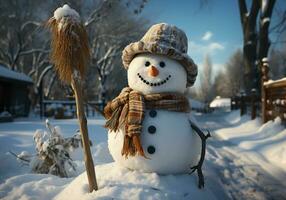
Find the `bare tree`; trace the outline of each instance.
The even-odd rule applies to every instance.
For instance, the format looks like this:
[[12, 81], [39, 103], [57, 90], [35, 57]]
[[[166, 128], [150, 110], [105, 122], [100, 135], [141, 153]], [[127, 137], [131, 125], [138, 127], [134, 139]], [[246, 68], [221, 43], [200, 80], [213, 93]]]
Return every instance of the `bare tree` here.
[[224, 70], [219, 72], [215, 79], [214, 84], [214, 88], [216, 95], [227, 97], [229, 97], [233, 96], [237, 94], [242, 90], [244, 90], [244, 83], [243, 78], [244, 80], [243, 67], [244, 62], [243, 55], [243, 54], [241, 50], [237, 50], [230, 58], [228, 62], [227, 62]]
[[230, 95], [229, 78], [228, 78], [225, 70], [221, 70], [216, 76], [214, 80], [214, 89], [216, 96], [227, 97], [231, 96]]
[[209, 103], [212, 99], [214, 97], [213, 88], [213, 83], [212, 78], [213, 74], [212, 63], [210, 58], [209, 55], [206, 55], [204, 59], [203, 67], [203, 71], [200, 74], [200, 88], [199, 95], [202, 100], [207, 103]]
[[[270, 0], [266, 1], [262, 0], [253, 0], [250, 9], [248, 10], [245, 0], [238, 0], [240, 15], [244, 41], [243, 42], [243, 50], [245, 61], [245, 75], [248, 80], [252, 80], [249, 85], [247, 83], [246, 89], [248, 93], [252, 88], [256, 88], [260, 92], [260, 73], [259, 68], [262, 68], [263, 64], [263, 58], [268, 58], [268, 52], [270, 44], [269, 35], [269, 27], [274, 6], [276, 1], [274, 0]], [[259, 28], [256, 27], [259, 21]]]
[[[124, 47], [129, 43], [138, 39], [145, 32], [147, 21], [130, 16], [130, 12], [122, 12], [122, 11], [126, 5], [119, 5], [109, 8], [111, 12], [103, 20], [99, 21], [91, 27], [87, 27], [89, 28], [91, 48], [91, 75], [88, 76], [87, 86], [88, 90], [94, 90], [92, 91], [98, 95], [94, 96], [89, 93], [88, 98], [97, 99], [104, 105], [106, 101], [110, 99], [119, 92], [117, 88], [121, 89], [125, 85], [126, 81], [122, 81], [125, 77], [126, 72], [123, 71], [121, 60], [121, 53]], [[96, 83], [99, 87], [95, 88], [92, 78], [96, 77], [97, 79]], [[138, 7], [142, 9], [142, 5]]]
[[[94, 0], [86, 1], [80, 0], [58, 1], [48, 0], [43, 4], [39, 4], [37, 0], [27, 0], [24, 2], [20, 0], [2, 1], [0, 8], [0, 22], [2, 26], [0, 26], [0, 64], [17, 71], [23, 72], [32, 77], [35, 83], [35, 90], [36, 96], [42, 95], [45, 97], [56, 95], [55, 98], [64, 98], [62, 90], [65, 88], [55, 75], [49, 60], [49, 54], [50, 50], [49, 43], [49, 37], [42, 26], [56, 7], [62, 6], [64, 3], [68, 3], [80, 13], [89, 32], [90, 40], [93, 50], [92, 54], [91, 69], [88, 73], [89, 77], [87, 90], [93, 88], [95, 93], [102, 93], [108, 82], [107, 77], [113, 74], [115, 64], [119, 65], [120, 54], [124, 46], [135, 38], [138, 39], [139, 35], [138, 31], [141, 29], [135, 26], [144, 27], [142, 20], [138, 16], [143, 10], [147, 0], [137, 0], [133, 1], [127, 0], [111, 0], [107, 1], [103, 0]], [[89, 95], [94, 99], [96, 95]], [[103, 89], [98, 91], [97, 87]], [[61, 90], [59, 93], [55, 90]]]

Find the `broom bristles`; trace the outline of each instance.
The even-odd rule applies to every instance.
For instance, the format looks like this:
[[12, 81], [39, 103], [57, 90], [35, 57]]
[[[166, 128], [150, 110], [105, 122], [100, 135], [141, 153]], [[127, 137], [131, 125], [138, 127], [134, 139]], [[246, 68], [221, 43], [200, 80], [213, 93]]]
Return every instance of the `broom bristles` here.
[[47, 23], [47, 25], [50, 29], [52, 34], [51, 49], [51, 59], [54, 64], [57, 71], [61, 80], [65, 82], [70, 83], [74, 72], [76, 69], [80, 74], [82, 78], [85, 73], [86, 66], [90, 57], [90, 53], [89, 49], [87, 33], [82, 23], [75, 20], [70, 17], [64, 17], [58, 21], [52, 16]]

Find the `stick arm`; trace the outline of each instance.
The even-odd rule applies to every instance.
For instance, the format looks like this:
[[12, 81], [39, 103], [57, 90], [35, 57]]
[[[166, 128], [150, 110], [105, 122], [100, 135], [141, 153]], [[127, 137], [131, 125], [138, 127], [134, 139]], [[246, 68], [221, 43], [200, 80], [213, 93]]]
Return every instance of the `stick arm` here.
[[211, 137], [209, 130], [206, 136], [201, 129], [193, 122], [190, 119], [189, 121], [190, 125], [193, 130], [198, 134], [202, 142], [201, 155], [199, 161], [197, 165], [192, 167], [191, 168], [192, 171], [189, 173], [191, 174], [195, 171], [197, 171], [198, 176], [199, 180], [198, 186], [199, 188], [203, 188], [204, 186], [204, 178], [202, 170], [202, 166], [205, 158], [206, 148], [206, 142], [207, 138]]

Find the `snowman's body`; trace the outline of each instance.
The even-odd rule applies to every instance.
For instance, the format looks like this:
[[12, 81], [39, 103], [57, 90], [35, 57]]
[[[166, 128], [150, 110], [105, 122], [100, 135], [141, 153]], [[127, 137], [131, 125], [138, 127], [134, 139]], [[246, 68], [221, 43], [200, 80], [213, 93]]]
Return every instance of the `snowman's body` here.
[[143, 129], [141, 135], [141, 142], [146, 156], [151, 159], [147, 159], [141, 156], [129, 157], [127, 159], [121, 155], [121, 151], [123, 142], [124, 134], [123, 129], [117, 133], [113, 132], [109, 133], [108, 143], [110, 152], [115, 161], [121, 165], [134, 170], [141, 170], [145, 172], [154, 172], [162, 174], [184, 173], [189, 171], [191, 166], [195, 166], [198, 161], [198, 157], [200, 149], [200, 140], [196, 134], [191, 129], [189, 123], [187, 113], [182, 113], [172, 112], [161, 110], [146, 110], [145, 117], [143, 124]]
[[[140, 135], [141, 143], [147, 159], [139, 155], [126, 157], [121, 155], [124, 136], [124, 129], [117, 132], [109, 132], [108, 137], [108, 146], [111, 154], [115, 161], [121, 165], [133, 170], [140, 170], [146, 172], [155, 172], [161, 174], [165, 174], [184, 173], [189, 171], [191, 167], [197, 165], [201, 148], [201, 141], [198, 135], [192, 131], [189, 121], [189, 113], [183, 112], [176, 112], [164, 110], [145, 110], [144, 120], [142, 124], [142, 130]], [[186, 73], [183, 67], [177, 62], [164, 56], [149, 54], [140, 54], [131, 61], [128, 71], [128, 79], [129, 87], [145, 94], [168, 92], [174, 92], [183, 94], [186, 88]]]

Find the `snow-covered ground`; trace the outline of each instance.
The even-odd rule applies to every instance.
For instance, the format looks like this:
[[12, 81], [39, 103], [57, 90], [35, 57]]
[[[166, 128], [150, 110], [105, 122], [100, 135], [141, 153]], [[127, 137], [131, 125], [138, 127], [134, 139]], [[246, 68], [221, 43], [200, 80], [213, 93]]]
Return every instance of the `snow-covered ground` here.
[[280, 120], [271, 121], [263, 125], [260, 124], [261, 119], [251, 120], [249, 116], [240, 117], [238, 111], [229, 114], [217, 113], [207, 115], [197, 116], [197, 119], [203, 127], [211, 129], [213, 134], [213, 139], [209, 141], [207, 158], [206, 162], [206, 166], [210, 168], [217, 177], [217, 181], [221, 182], [225, 191], [230, 199], [286, 199], [285, 183], [286, 177], [285, 155], [286, 139], [286, 133], [285, 126], [282, 126]]
[[[54, 199], [60, 200], [65, 199], [192, 199], [286, 199], [285, 185], [286, 173], [286, 131], [278, 119], [261, 126], [259, 120], [250, 120], [247, 116], [240, 118], [238, 112], [230, 113], [217, 113], [205, 115], [197, 114], [195, 116], [201, 126], [211, 130], [213, 137], [209, 139], [204, 171], [206, 184], [205, 188], [200, 191], [197, 187], [197, 176], [188, 174], [160, 176], [154, 173], [144, 173], [128, 170], [117, 166], [113, 161], [108, 151], [107, 144], [107, 133], [103, 126], [104, 120], [100, 118], [88, 120], [90, 138], [95, 145], [91, 149], [95, 164], [99, 190], [91, 194], [87, 193], [88, 188], [81, 150], [76, 150], [72, 156], [77, 165], [78, 176], [70, 178], [60, 178], [52, 175], [40, 174], [30, 174], [28, 166], [20, 166], [16, 159], [7, 152], [12, 151], [16, 153], [23, 151], [34, 153], [33, 134], [36, 129], [45, 129], [44, 120], [32, 119], [22, 119], [15, 122], [0, 124], [0, 198], [7, 199]], [[73, 120], [49, 120], [54, 125], [59, 125], [65, 136], [72, 136], [78, 128], [77, 121]]]

